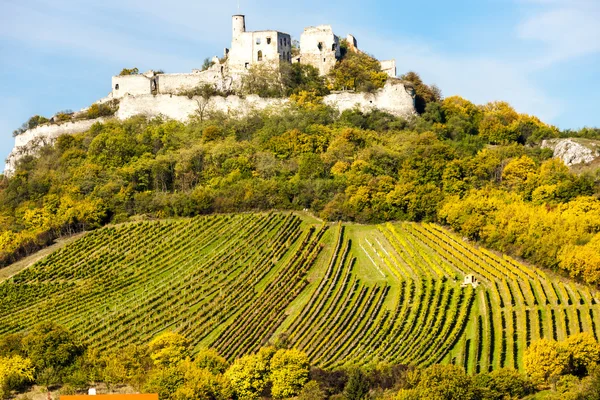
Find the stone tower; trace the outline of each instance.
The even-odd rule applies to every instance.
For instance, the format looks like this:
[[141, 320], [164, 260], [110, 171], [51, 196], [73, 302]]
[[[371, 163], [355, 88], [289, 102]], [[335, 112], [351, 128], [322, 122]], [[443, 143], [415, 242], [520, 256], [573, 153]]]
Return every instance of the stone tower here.
[[243, 15], [233, 15], [232, 18], [232, 38], [234, 39], [246, 31], [245, 22], [245, 16]]

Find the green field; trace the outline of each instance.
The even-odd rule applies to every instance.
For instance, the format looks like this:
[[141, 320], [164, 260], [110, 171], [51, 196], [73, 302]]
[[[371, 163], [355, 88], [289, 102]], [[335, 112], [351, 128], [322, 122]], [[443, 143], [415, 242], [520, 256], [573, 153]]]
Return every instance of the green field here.
[[[154, 222], [141, 222], [100, 229], [71, 242], [0, 284], [0, 334], [25, 330], [39, 322], [49, 320], [67, 326], [90, 345], [101, 349], [118, 348], [133, 343], [144, 343], [163, 330], [174, 330], [192, 339], [195, 349], [214, 347], [229, 360], [256, 350], [278, 335], [285, 334], [294, 346], [307, 352], [313, 363], [328, 368], [350, 363], [363, 364], [377, 360], [420, 365], [442, 362], [463, 365], [472, 373], [506, 366], [521, 368], [523, 352], [529, 342], [541, 337], [560, 339], [583, 330], [598, 335], [600, 307], [588, 288], [560, 278], [551, 278], [542, 271], [473, 246], [434, 224], [390, 223], [381, 225], [325, 224], [304, 215], [289, 213], [223, 215]], [[472, 273], [482, 284], [476, 288], [460, 286], [464, 276]]]

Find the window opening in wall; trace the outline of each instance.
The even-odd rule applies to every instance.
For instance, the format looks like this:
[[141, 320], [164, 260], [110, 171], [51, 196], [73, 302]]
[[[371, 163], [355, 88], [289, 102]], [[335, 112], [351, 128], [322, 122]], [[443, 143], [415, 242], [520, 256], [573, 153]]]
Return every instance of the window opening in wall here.
[[248, 69], [249, 65], [249, 64], [247, 61], [245, 64], [245, 68]]
[[323, 58], [323, 62], [326, 62], [326, 58]]
[[256, 44], [259, 45], [261, 44], [261, 38], [256, 38]]
[[119, 84], [116, 84], [115, 86], [115, 90], [119, 90]]
[[225, 67], [221, 66], [221, 74], [225, 73], [224, 72], [224, 68]]
[[318, 48], [321, 52], [323, 49], [323, 42], [319, 42], [318, 44]]
[[267, 44], [270, 45], [271, 43], [271, 38], [269, 37], [267, 37]]
[[279, 41], [280, 42], [280, 46], [283, 46], [283, 40], [281, 37]]
[[263, 55], [263, 54], [261, 50], [259, 50], [257, 54], [257, 61], [262, 61]]
[[332, 51], [335, 51], [336, 50], [336, 46], [335, 42], [332, 46]]

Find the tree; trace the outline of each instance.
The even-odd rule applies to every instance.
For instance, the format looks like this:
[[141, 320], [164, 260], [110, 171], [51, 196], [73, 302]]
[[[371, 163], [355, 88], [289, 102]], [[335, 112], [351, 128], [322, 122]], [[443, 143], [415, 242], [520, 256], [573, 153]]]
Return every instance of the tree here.
[[244, 356], [234, 361], [225, 374], [230, 381], [236, 394], [240, 400], [250, 400], [259, 399], [263, 391], [266, 387], [269, 379], [270, 365], [270, 358], [269, 353], [263, 351], [257, 354]]
[[470, 376], [466, 374], [463, 368], [455, 365], [445, 365], [437, 364], [420, 371], [416, 377], [416, 383], [412, 389], [401, 390], [397, 398], [398, 399], [460, 400], [476, 399], [478, 394], [476, 389]]
[[531, 342], [530, 346], [525, 350], [523, 358], [525, 369], [529, 376], [536, 381], [546, 382], [549, 378], [561, 375], [566, 370], [569, 354], [555, 341], [547, 339], [541, 339]]
[[225, 372], [229, 366], [228, 362], [213, 349], [203, 349], [197, 353], [194, 357], [194, 362], [197, 367], [202, 368], [209, 370], [213, 374], [221, 374]]
[[20, 388], [25, 384], [32, 382], [34, 377], [34, 368], [30, 359], [24, 358], [18, 355], [14, 355], [10, 357], [0, 357], [0, 398], [3, 399], [7, 398], [12, 390], [16, 390]]
[[325, 393], [318, 382], [311, 380], [304, 385], [297, 398], [297, 400], [324, 400], [327, 398]]
[[380, 62], [368, 55], [360, 52], [348, 52], [346, 56], [341, 61], [337, 62], [335, 66], [329, 73], [329, 77], [331, 89], [336, 90], [354, 90], [362, 92], [372, 92], [384, 86], [388, 78], [387, 74], [381, 71], [381, 67]]
[[272, 394], [274, 398], [289, 398], [297, 395], [308, 380], [310, 367], [307, 355], [305, 353], [295, 349], [281, 349], [274, 354], [271, 360], [271, 368]]
[[367, 377], [361, 369], [356, 367], [356, 368], [351, 369], [348, 375], [348, 380], [344, 389], [344, 398], [348, 400], [361, 400], [366, 399], [370, 389], [370, 384]]
[[127, 69], [129, 68], [123, 68], [121, 72], [118, 74], [121, 76], [135, 75], [139, 74], [139, 69], [134, 67], [134, 68]]
[[503, 368], [487, 373], [478, 374], [474, 377], [475, 384], [480, 390], [482, 394], [481, 398], [489, 400], [520, 399], [534, 392], [534, 387], [531, 381], [524, 375], [515, 370], [507, 368]]
[[183, 374], [183, 383], [176, 390], [172, 397], [177, 400], [227, 400], [232, 398], [233, 394], [233, 390], [229, 381], [223, 374], [214, 374], [206, 368], [199, 367], [196, 363], [186, 360], [177, 367]]
[[38, 325], [23, 338], [23, 348], [26, 355], [30, 359], [35, 370], [36, 381], [46, 385], [60, 383], [62, 383], [66, 375], [68, 367], [75, 363], [76, 359], [83, 353], [84, 348], [69, 331], [62, 327], [50, 322], [46, 322]]
[[151, 358], [157, 366], [168, 366], [175, 365], [182, 361], [188, 353], [188, 349], [190, 344], [189, 340], [181, 335], [174, 332], [166, 332], [154, 338], [149, 344], [150, 356]]
[[311, 92], [318, 96], [323, 96], [329, 93], [324, 77], [321, 76], [318, 69], [311, 65], [307, 64], [297, 63], [291, 64], [287, 63], [283, 63], [280, 68], [280, 72], [282, 76], [282, 83], [286, 89], [286, 94], [288, 95], [298, 94], [304, 91], [307, 92]]
[[533, 184], [537, 178], [537, 167], [534, 161], [530, 158], [524, 155], [509, 162], [504, 169], [502, 173], [502, 179], [504, 184], [510, 188], [520, 191], [525, 190], [527, 184]]
[[214, 62], [209, 59], [210, 58], [205, 58], [202, 65], [202, 71], [206, 71], [207, 70], [214, 65]]
[[479, 126], [479, 134], [493, 144], [508, 144], [518, 140], [520, 134], [513, 124], [519, 120], [519, 115], [507, 102], [490, 102], [480, 108], [484, 114]]
[[596, 366], [600, 360], [600, 346], [593, 336], [590, 333], [584, 332], [572, 335], [559, 344], [563, 347], [565, 352], [569, 352], [570, 353], [568, 371], [580, 377], [587, 375], [589, 370]]

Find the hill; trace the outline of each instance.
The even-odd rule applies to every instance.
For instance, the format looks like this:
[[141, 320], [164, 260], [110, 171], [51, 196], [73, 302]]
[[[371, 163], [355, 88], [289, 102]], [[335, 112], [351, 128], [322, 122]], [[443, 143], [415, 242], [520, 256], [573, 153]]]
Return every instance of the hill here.
[[[592, 332], [597, 338], [600, 314], [596, 293], [584, 286], [554, 277], [511, 259], [474, 246], [435, 224], [397, 223], [370, 225], [323, 223], [302, 213], [264, 213], [230, 214], [161, 221], [130, 223], [96, 230], [72, 242], [0, 284], [0, 334], [26, 330], [41, 321], [52, 321], [65, 325], [95, 349], [115, 349], [131, 344], [144, 344], [164, 330], [174, 330], [191, 339], [195, 353], [203, 347], [213, 347], [229, 360], [255, 351], [270, 341], [285, 340], [308, 354], [312, 364], [330, 368], [350, 363], [364, 364], [375, 360], [428, 366], [436, 362], [462, 364], [469, 372], [480, 372], [507, 366], [522, 369], [522, 352], [531, 341], [543, 337], [561, 340], [572, 333]], [[480, 286], [460, 285], [467, 274], [474, 274]]]

